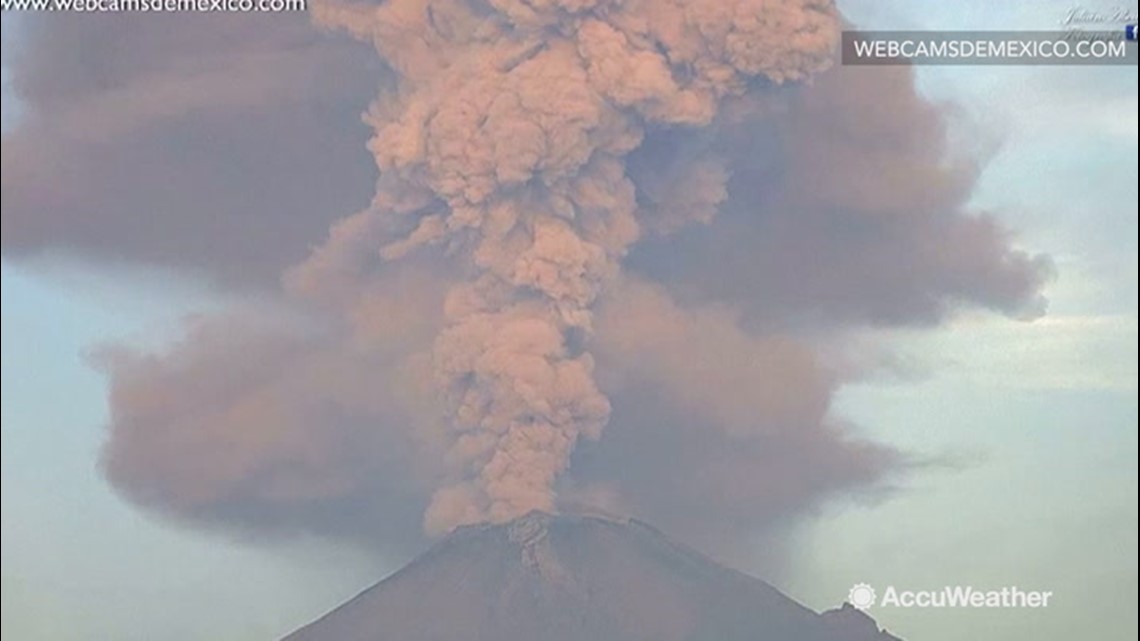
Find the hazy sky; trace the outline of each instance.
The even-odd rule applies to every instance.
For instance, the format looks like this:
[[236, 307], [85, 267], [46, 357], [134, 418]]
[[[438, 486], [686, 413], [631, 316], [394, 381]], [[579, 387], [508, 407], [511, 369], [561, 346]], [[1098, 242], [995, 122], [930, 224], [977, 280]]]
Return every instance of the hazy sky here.
[[[845, 387], [832, 411], [854, 420], [868, 435], [939, 462], [895, 481], [896, 491], [871, 504], [833, 503], [797, 526], [796, 549], [776, 586], [816, 609], [837, 605], [855, 581], [917, 589], [964, 583], [981, 588], [1011, 585], [1055, 592], [1052, 608], [1032, 611], [876, 610], [873, 616], [897, 634], [910, 640], [1135, 638], [1137, 633], [1137, 223], [1136, 218], [1137, 76], [1134, 68], [922, 68], [921, 86], [929, 96], [959, 103], [965, 133], [1000, 142], [973, 198], [1019, 232], [1019, 243], [1053, 256], [1059, 277], [1048, 286], [1049, 315], [1029, 325], [974, 312], [935, 332], [889, 330], [909, 375]], [[183, 313], [221, 305], [208, 290], [165, 275], [125, 271], [95, 276], [74, 268], [3, 264], [2, 357], [3, 633], [31, 639], [265, 639], [284, 633], [331, 607], [401, 564], [313, 540], [254, 545], [169, 525], [124, 504], [94, 469], [106, 419], [105, 380], [85, 362], [86, 349], [109, 338], [161, 342]], [[860, 0], [839, 3], [854, 23], [875, 28], [1050, 29], [1072, 8], [1071, 3], [924, 3]], [[3, 104], [6, 130], [16, 108], [5, 85]], [[4, 15], [4, 34], [20, 27]]]

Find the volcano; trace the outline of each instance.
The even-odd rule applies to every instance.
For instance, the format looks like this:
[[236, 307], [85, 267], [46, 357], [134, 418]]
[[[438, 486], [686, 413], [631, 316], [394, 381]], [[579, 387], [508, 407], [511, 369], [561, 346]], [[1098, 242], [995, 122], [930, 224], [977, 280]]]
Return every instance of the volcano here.
[[870, 617], [849, 606], [819, 614], [786, 597], [769, 584], [720, 565], [638, 521], [590, 516], [555, 516], [535, 512], [506, 524], [461, 527], [402, 569], [316, 621], [286, 637], [284, 641], [901, 641], [880, 629]]

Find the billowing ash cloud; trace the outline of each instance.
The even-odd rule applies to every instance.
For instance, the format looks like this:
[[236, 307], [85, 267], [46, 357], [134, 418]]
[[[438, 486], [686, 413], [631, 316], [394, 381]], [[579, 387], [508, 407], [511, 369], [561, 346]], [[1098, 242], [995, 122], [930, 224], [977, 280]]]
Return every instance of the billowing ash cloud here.
[[[803, 79], [829, 65], [838, 24], [828, 2], [684, 2], [588, 0], [484, 3], [454, 0], [391, 2], [375, 7], [319, 3], [315, 19], [371, 42], [400, 77], [400, 90], [375, 102], [367, 117], [376, 132], [370, 146], [383, 177], [375, 205], [359, 217], [396, 220], [389, 225], [408, 230], [378, 250], [393, 260], [428, 246], [444, 245], [470, 266], [469, 277], [447, 293], [445, 328], [432, 347], [434, 369], [448, 406], [447, 484], [434, 493], [426, 515], [427, 530], [438, 532], [471, 522], [509, 520], [533, 510], [555, 510], [555, 486], [580, 438], [599, 439], [612, 408], [593, 380], [594, 357], [579, 343], [593, 333], [593, 309], [640, 230], [636, 185], [626, 173], [626, 157], [643, 143], [647, 127], [698, 128], [710, 125], [724, 99], [745, 94], [750, 82], [778, 83]], [[339, 252], [370, 242], [338, 235], [292, 275], [309, 287], [319, 288], [325, 277], [320, 271]], [[681, 187], [722, 187], [726, 173], [707, 164], [675, 168]], [[662, 227], [683, 225], [684, 209], [663, 205]], [[649, 184], [653, 199], [670, 201], [666, 186]], [[683, 208], [706, 218], [713, 203], [699, 203]]]
[[[5, 252], [19, 254], [64, 244], [90, 254], [175, 263], [241, 282], [243, 261], [258, 269], [291, 263], [276, 294], [228, 315], [191, 320], [183, 341], [156, 355], [116, 346], [97, 355], [111, 379], [111, 425], [104, 463], [111, 482], [137, 502], [194, 522], [273, 530], [303, 529], [397, 545], [414, 542], [419, 522], [432, 534], [462, 524], [584, 504], [637, 514], [691, 539], [727, 543], [837, 493], [872, 486], [903, 458], [889, 447], [853, 440], [829, 407], [837, 388], [863, 373], [843, 355], [844, 336], [863, 327], [938, 323], [962, 305], [979, 305], [1022, 318], [1039, 315], [1048, 261], [1012, 249], [1010, 233], [991, 218], [965, 209], [978, 169], [947, 146], [943, 109], [918, 97], [908, 68], [832, 68], [840, 20], [831, 2], [816, 0], [390, 0], [374, 6], [322, 2], [313, 9], [316, 23], [375, 46], [380, 93], [365, 115], [377, 177], [371, 205], [302, 244], [276, 224], [300, 232], [344, 212], [323, 209], [297, 221], [255, 199], [242, 219], [266, 223], [225, 243], [234, 222], [206, 207], [188, 215], [176, 192], [122, 191], [122, 178], [47, 191], [43, 175], [63, 160], [49, 154], [5, 172]], [[169, 145], [172, 130], [226, 131], [246, 115], [244, 102], [214, 104], [211, 126], [196, 120], [197, 108], [165, 109], [149, 127], [109, 128], [97, 142], [48, 126], [59, 95], [102, 95], [83, 79], [63, 77], [60, 85], [21, 89], [42, 101], [42, 112], [3, 141], [8, 149], [76, 147], [107, 157], [138, 158]], [[166, 231], [133, 232], [129, 221], [164, 203], [180, 235], [210, 245], [200, 255], [169, 250]], [[108, 64], [122, 80], [121, 102], [151, 114], [157, 98], [146, 75]], [[286, 92], [299, 106], [328, 95], [319, 71]], [[316, 145], [296, 165], [333, 180], [346, 178]], [[67, 161], [68, 171], [98, 170], [91, 153]], [[334, 45], [310, 35], [298, 58]], [[250, 36], [290, 50], [295, 41], [269, 33]], [[64, 224], [74, 216], [101, 233], [77, 234]], [[331, 75], [362, 67], [351, 57], [331, 64]], [[184, 67], [174, 54], [154, 63], [169, 73]], [[238, 72], [219, 66], [214, 81], [227, 86]], [[61, 26], [48, 22], [34, 45], [51, 49], [46, 36]], [[50, 209], [51, 227], [35, 226], [40, 208]], [[16, 74], [39, 78], [26, 60]], [[201, 159], [225, 164], [218, 148]]]
[[[357, 116], [387, 74], [366, 47], [321, 36], [303, 14], [5, 14], [4, 66], [11, 90], [19, 99], [18, 127], [3, 136], [2, 197], [2, 248], [6, 258], [33, 256], [46, 247], [66, 250], [94, 260], [145, 262], [195, 271], [229, 287], [273, 283], [335, 220], [367, 203], [373, 168], [359, 140], [368, 133]], [[5, 121], [17, 111], [5, 101]]]

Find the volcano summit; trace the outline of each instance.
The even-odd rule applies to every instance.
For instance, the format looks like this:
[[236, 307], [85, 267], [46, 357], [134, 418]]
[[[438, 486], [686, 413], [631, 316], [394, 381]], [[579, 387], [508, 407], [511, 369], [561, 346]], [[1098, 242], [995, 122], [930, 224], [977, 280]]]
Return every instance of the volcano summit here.
[[588, 516], [556, 516], [535, 512], [505, 524], [461, 527], [410, 564], [313, 623], [288, 636], [287, 641], [900, 641], [879, 628], [868, 616], [848, 606], [818, 615], [764, 582], [722, 566], [640, 522]]

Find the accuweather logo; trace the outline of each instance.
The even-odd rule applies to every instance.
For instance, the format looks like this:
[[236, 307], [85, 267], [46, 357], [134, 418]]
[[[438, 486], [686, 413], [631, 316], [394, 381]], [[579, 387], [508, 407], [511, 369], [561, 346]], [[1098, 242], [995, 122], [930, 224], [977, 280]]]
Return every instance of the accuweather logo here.
[[860, 583], [855, 585], [849, 590], [848, 601], [854, 607], [861, 610], [866, 610], [875, 605], [876, 599], [876, 594], [874, 590], [870, 585], [864, 583]]
[[1047, 608], [1054, 593], [1050, 591], [1023, 590], [1015, 586], [1010, 586], [988, 590], [979, 590], [969, 586], [947, 586], [934, 590], [900, 590], [893, 586], [887, 586], [880, 598], [873, 587], [865, 583], [857, 583], [849, 590], [847, 602], [858, 610], [867, 610], [873, 607], [886, 608], [1025, 608], [1033, 609]]

